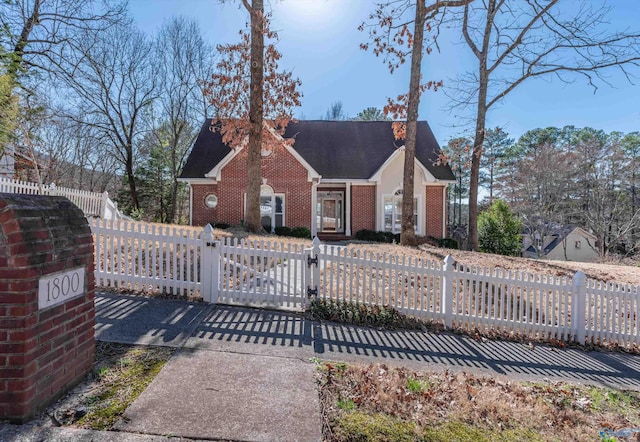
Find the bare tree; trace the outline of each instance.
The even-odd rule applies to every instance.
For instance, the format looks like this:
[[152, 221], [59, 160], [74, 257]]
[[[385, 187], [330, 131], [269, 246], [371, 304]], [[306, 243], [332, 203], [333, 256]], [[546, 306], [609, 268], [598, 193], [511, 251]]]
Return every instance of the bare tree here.
[[336, 121], [345, 120], [348, 118], [345, 114], [343, 105], [342, 101], [336, 101], [338, 102], [333, 102], [327, 110], [324, 118], [325, 120]]
[[162, 27], [157, 37], [155, 56], [159, 70], [158, 111], [154, 134], [164, 133], [169, 138], [163, 141], [156, 136], [156, 144], [168, 150], [169, 169], [171, 177], [171, 185], [166, 222], [175, 222], [177, 213], [179, 188], [178, 177], [186, 159], [190, 147], [196, 138], [201, 122], [208, 116], [211, 106], [203, 93], [204, 85], [197, 80], [210, 76], [214, 69], [213, 56], [213, 48], [205, 43], [197, 22], [181, 17], [174, 17]]
[[[463, 40], [474, 55], [477, 62], [476, 70], [460, 76], [451, 83], [450, 95], [455, 101], [455, 105], [474, 109], [475, 130], [469, 202], [469, 229], [470, 249], [478, 250], [477, 216], [478, 212], [478, 185], [480, 164], [484, 142], [487, 112], [527, 79], [553, 76], [564, 82], [570, 82], [582, 76], [595, 90], [600, 83], [609, 84], [603, 72], [608, 68], [618, 68], [629, 79], [631, 74], [630, 68], [637, 66], [640, 60], [640, 34], [610, 31], [607, 27], [608, 6], [594, 6], [592, 1], [584, 1], [577, 7], [572, 3], [555, 0], [486, 0], [467, 5], [458, 20]], [[562, 6], [574, 8], [562, 10]]]
[[143, 131], [148, 130], [148, 124], [142, 124], [152, 110], [151, 105], [157, 94], [157, 65], [152, 59], [152, 45], [145, 36], [130, 24], [124, 24], [117, 27], [113, 27], [100, 34], [96, 40], [94, 34], [81, 40], [73, 53], [73, 58], [69, 60], [68, 67], [61, 71], [60, 77], [70, 93], [69, 104], [81, 112], [73, 112], [70, 116], [80, 123], [93, 127], [109, 142], [113, 155], [122, 166], [128, 183], [131, 209], [136, 210], [140, 208], [137, 192], [134, 166], [136, 143]]
[[533, 146], [512, 164], [512, 170], [510, 174], [504, 177], [499, 188], [499, 193], [519, 216], [529, 237], [528, 243], [534, 246], [538, 257], [544, 257], [544, 246], [548, 239], [562, 227], [568, 208], [566, 204], [568, 197], [572, 190], [573, 180], [571, 173], [576, 156], [570, 152], [564, 152], [558, 149], [551, 143], [545, 142], [542, 144]]
[[[378, 4], [376, 10], [368, 17], [374, 24], [360, 26], [361, 31], [368, 25], [374, 54], [384, 56], [384, 60], [392, 73], [410, 57], [411, 62], [409, 88], [408, 94], [402, 95], [396, 100], [390, 100], [385, 109], [385, 114], [393, 116], [394, 120], [402, 119], [405, 121], [392, 123], [395, 138], [404, 140], [403, 196], [402, 205], [401, 245], [417, 246], [413, 216], [414, 212], [414, 182], [416, 141], [418, 114], [421, 94], [426, 90], [440, 86], [441, 82], [422, 83], [422, 60], [424, 52], [431, 50], [430, 45], [425, 43], [425, 30], [431, 30], [431, 20], [435, 21], [437, 30], [443, 18], [443, 10], [466, 5], [474, 0], [437, 0], [428, 6], [424, 0], [396, 0]], [[366, 50], [370, 45], [364, 44], [360, 46]]]
[[114, 158], [110, 153], [110, 148], [98, 131], [93, 127], [81, 124], [63, 115], [53, 114], [46, 118], [46, 124], [42, 124], [39, 130], [39, 137], [41, 141], [39, 147], [39, 155], [43, 158], [47, 158], [47, 168], [43, 172], [43, 181], [61, 186], [98, 192], [108, 191], [112, 196], [120, 186], [121, 179], [117, 174], [119, 168]]
[[70, 46], [77, 43], [88, 34], [93, 35], [102, 32], [123, 19], [126, 8], [126, 1], [70, 0], [16, 0], [3, 3], [0, 25], [7, 35], [8, 73], [15, 78], [22, 71], [36, 70], [46, 72], [57, 72], [60, 64], [64, 63]]

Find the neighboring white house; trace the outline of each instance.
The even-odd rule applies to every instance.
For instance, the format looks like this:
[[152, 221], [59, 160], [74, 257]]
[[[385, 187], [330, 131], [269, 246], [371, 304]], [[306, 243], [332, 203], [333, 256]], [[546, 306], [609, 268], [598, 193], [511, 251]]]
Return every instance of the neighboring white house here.
[[15, 164], [13, 150], [13, 145], [9, 143], [5, 147], [5, 151], [0, 153], [0, 177], [10, 179], [14, 178], [15, 170]]
[[596, 244], [597, 237], [580, 227], [567, 226], [541, 240], [540, 235], [535, 235], [535, 245], [532, 241], [531, 235], [527, 234], [523, 235], [523, 256], [529, 258], [539, 258], [537, 250], [541, 250], [543, 259], [569, 261], [592, 262], [597, 261], [598, 255]]

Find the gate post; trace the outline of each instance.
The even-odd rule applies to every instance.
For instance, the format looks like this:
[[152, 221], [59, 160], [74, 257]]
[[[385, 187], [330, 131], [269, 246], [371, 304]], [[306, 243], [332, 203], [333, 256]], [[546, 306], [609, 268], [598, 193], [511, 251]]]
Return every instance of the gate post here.
[[306, 290], [306, 299], [310, 299], [313, 295], [316, 299], [318, 296], [318, 286], [320, 278], [319, 260], [320, 246], [320, 241], [316, 235], [312, 243], [312, 248], [305, 248], [305, 254], [306, 264], [304, 274], [306, 287], [302, 287]]
[[211, 303], [217, 303], [218, 295], [219, 273], [220, 262], [219, 241], [214, 241], [213, 229], [209, 223], [204, 228], [201, 234], [200, 257], [200, 270], [201, 294], [203, 301]]
[[581, 271], [577, 271], [573, 277], [572, 292], [571, 319], [571, 327], [573, 339], [580, 344], [584, 344], [586, 336], [585, 310], [586, 308], [586, 275]]
[[444, 260], [442, 276], [441, 295], [441, 309], [444, 319], [444, 323], [445, 327], [449, 327], [452, 325], [453, 315], [452, 308], [453, 302], [453, 266], [455, 262], [454, 258], [450, 255], [447, 255]]

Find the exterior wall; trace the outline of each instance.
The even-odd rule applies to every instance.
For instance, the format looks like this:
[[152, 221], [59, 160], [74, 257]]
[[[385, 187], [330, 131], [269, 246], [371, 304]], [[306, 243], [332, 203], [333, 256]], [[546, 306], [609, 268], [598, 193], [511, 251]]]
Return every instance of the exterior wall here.
[[[378, 209], [376, 216], [376, 226], [375, 230], [384, 230], [383, 196], [388, 195], [392, 195], [397, 189], [402, 187], [403, 181], [404, 159], [404, 152], [396, 156], [386, 167], [382, 173], [381, 180], [377, 187], [376, 196], [376, 201]], [[419, 227], [417, 233], [419, 235], [425, 235], [424, 225], [425, 221], [425, 207], [424, 203], [425, 199], [425, 184], [423, 174], [416, 168], [414, 176], [414, 196], [418, 202], [418, 223]]]
[[425, 235], [440, 238], [446, 236], [446, 234], [443, 230], [444, 221], [443, 214], [443, 207], [445, 203], [443, 188], [443, 186], [425, 186], [425, 204], [426, 210]]
[[354, 186], [351, 187], [351, 228], [352, 235], [355, 235], [358, 231], [363, 229], [372, 230], [376, 230], [376, 186]]
[[[238, 225], [244, 217], [244, 201], [247, 181], [246, 160], [247, 154], [244, 148], [222, 169], [220, 182], [212, 185], [193, 185], [193, 225], [205, 225], [213, 221], [217, 223], [227, 223], [233, 225]], [[308, 181], [308, 171], [281, 145], [267, 157], [262, 157], [262, 171], [263, 183], [271, 186], [276, 194], [284, 194], [285, 225], [290, 227], [311, 226], [311, 193], [312, 183]], [[215, 193], [218, 198], [218, 204], [215, 210], [205, 208], [204, 199], [211, 192]]]
[[218, 195], [218, 184], [205, 185], [199, 184], [195, 184], [191, 186], [192, 221], [191, 224], [197, 226], [203, 226], [210, 223], [212, 224], [224, 222], [220, 219], [226, 217], [225, 211], [227, 206], [221, 206], [220, 200], [216, 209], [209, 209], [205, 204], [205, 197], [211, 193]]
[[[576, 229], [568, 235], [566, 239], [566, 257], [568, 261], [592, 262], [598, 260], [598, 252], [592, 247], [595, 247], [595, 241], [593, 238], [583, 235], [578, 228]], [[547, 255], [547, 259], [554, 260], [565, 260], [564, 246], [561, 242]], [[580, 242], [580, 246], [576, 247], [576, 242]]]

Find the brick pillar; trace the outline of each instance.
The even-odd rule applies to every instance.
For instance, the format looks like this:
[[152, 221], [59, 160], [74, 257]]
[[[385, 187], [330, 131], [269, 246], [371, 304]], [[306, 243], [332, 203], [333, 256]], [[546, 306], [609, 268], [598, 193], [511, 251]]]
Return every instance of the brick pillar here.
[[94, 333], [94, 257], [91, 231], [82, 211], [65, 198], [32, 195], [0, 194], [0, 418], [22, 423], [56, 399], [77, 383], [91, 369], [95, 356]]

